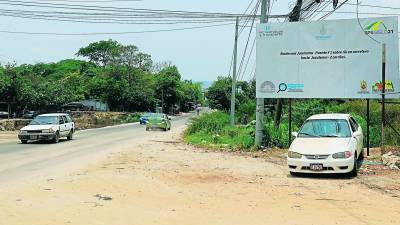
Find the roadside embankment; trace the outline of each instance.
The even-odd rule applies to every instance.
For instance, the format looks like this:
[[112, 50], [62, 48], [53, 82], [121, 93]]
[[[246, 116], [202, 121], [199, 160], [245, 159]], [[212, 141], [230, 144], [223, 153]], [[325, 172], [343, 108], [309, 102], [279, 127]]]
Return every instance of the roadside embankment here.
[[[69, 114], [73, 117], [77, 130], [96, 128], [121, 124], [128, 123], [139, 122], [140, 113], [111, 112], [93, 112], [81, 111], [79, 112], [72, 112]], [[28, 119], [4, 119], [0, 121], [0, 131], [15, 131], [20, 129], [28, 124], [32, 120]]]
[[70, 114], [73, 118], [76, 125], [76, 129], [79, 130], [98, 128], [115, 125], [121, 125], [119, 124], [138, 122], [140, 117], [140, 113], [135, 113], [115, 112], [71, 112]]
[[[77, 130], [81, 130], [104, 127], [129, 123], [139, 122], [140, 113], [109, 112], [72, 112], [69, 114], [73, 117], [75, 124]], [[32, 120], [26, 119], [4, 119], [0, 121], [0, 142], [9, 141], [17, 138], [17, 133], [20, 129], [28, 124]]]

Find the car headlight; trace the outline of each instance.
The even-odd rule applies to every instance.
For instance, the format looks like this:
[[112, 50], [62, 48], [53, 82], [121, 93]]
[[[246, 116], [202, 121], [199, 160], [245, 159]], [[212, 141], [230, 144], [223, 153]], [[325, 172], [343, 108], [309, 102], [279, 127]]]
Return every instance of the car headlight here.
[[288, 153], [288, 157], [290, 158], [294, 158], [299, 159], [303, 156], [301, 154], [296, 152], [290, 151]]
[[46, 129], [42, 130], [42, 133], [54, 133], [55, 132], [51, 127], [50, 129]]
[[20, 130], [20, 134], [23, 135], [27, 134], [27, 131], [23, 130]]
[[347, 151], [343, 152], [339, 152], [332, 155], [333, 158], [336, 159], [341, 159], [350, 158], [352, 156], [352, 152], [350, 151]]

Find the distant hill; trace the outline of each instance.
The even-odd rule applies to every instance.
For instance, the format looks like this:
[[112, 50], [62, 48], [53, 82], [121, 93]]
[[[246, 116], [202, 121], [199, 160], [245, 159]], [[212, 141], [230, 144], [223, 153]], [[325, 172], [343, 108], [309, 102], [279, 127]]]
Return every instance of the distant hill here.
[[198, 81], [199, 84], [200, 82], [203, 90], [210, 88], [209, 87], [215, 82], [213, 81]]

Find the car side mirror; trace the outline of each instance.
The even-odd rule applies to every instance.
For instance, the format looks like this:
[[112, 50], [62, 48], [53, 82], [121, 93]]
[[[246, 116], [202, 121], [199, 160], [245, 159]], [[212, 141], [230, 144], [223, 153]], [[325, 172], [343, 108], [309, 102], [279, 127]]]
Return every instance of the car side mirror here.
[[293, 132], [291, 133], [293, 137], [297, 137], [298, 136], [298, 132]]

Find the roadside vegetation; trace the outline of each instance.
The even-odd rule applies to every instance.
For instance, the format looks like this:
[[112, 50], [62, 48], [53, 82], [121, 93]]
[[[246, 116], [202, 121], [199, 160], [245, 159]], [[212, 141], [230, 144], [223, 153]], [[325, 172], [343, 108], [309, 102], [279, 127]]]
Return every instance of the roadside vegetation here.
[[191, 123], [186, 131], [184, 135], [185, 141], [191, 144], [199, 146], [207, 147], [211, 147], [217, 149], [241, 149], [243, 150], [252, 148], [254, 144], [253, 134], [254, 132], [254, 127], [250, 126], [242, 125], [231, 128], [229, 124], [229, 115], [225, 112], [218, 111], [214, 112], [206, 113], [201, 116], [192, 119]]
[[131, 112], [142, 111], [152, 111], [163, 103], [164, 112], [170, 112], [178, 106], [182, 112], [190, 109], [189, 102], [202, 103], [202, 92], [200, 84], [187, 80], [182, 80], [181, 75], [177, 67], [168, 62], [154, 63], [150, 55], [140, 51], [136, 45], [124, 45], [112, 40], [105, 40], [89, 44], [79, 49], [75, 55], [87, 60], [67, 59], [54, 63], [42, 63], [17, 65], [13, 63], [0, 66], [0, 97], [1, 107], [7, 109], [5, 103], [12, 102], [12, 111], [20, 112], [24, 109], [50, 111], [56, 110], [61, 106], [67, 103], [89, 99], [96, 99], [107, 102], [112, 111], [127, 111]]
[[[188, 128], [185, 133], [185, 140], [192, 144], [206, 147], [245, 150], [253, 150], [255, 126], [255, 111], [256, 107], [255, 96], [255, 81], [245, 82], [239, 82], [237, 98], [236, 124], [235, 128], [230, 128], [229, 123], [230, 95], [230, 88], [231, 78], [219, 77], [217, 81], [209, 88], [206, 94], [210, 107], [216, 111], [211, 113], [207, 113], [194, 119]], [[298, 131], [305, 119], [312, 115], [322, 113], [350, 113], [362, 127], [364, 132], [364, 136], [366, 136], [367, 125], [366, 120], [366, 101], [356, 100], [329, 100], [314, 99], [310, 100], [292, 100], [292, 131]], [[276, 100], [265, 100], [266, 109], [263, 123], [264, 129], [264, 135], [263, 146], [271, 148], [286, 148], [289, 146], [288, 127], [288, 109], [287, 102], [283, 101], [282, 114], [278, 122], [276, 120]], [[387, 104], [386, 109], [386, 117], [389, 124], [386, 128], [386, 142], [388, 146], [400, 146], [400, 136], [392, 127], [400, 131], [400, 104]], [[371, 147], [379, 147], [381, 142], [380, 122], [381, 118], [380, 114], [381, 110], [379, 101], [371, 101], [370, 110], [371, 115], [370, 138], [370, 143]], [[366, 145], [366, 137], [364, 140]]]

